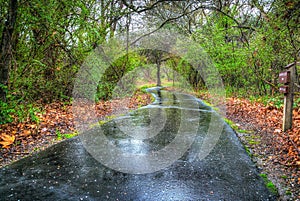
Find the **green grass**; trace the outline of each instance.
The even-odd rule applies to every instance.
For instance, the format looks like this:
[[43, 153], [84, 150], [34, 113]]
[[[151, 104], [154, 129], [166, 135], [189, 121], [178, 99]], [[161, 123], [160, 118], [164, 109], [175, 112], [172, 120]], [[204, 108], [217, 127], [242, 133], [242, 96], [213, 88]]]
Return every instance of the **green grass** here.
[[260, 136], [252, 135], [250, 136], [246, 136], [245, 138], [250, 145], [255, 145], [260, 144]]
[[63, 134], [58, 130], [56, 130], [57, 140], [60, 140], [58, 141], [65, 139], [69, 139], [74, 137], [78, 135], [78, 133], [76, 132], [71, 133]]
[[285, 193], [287, 195], [292, 195], [292, 192], [290, 190], [286, 190]]
[[256, 145], [261, 143], [259, 142], [254, 140], [250, 140], [248, 143], [252, 145]]
[[144, 84], [139, 86], [138, 85], [138, 89], [140, 89], [143, 93], [147, 93], [146, 90], [148, 88], [154, 87], [157, 85], [155, 84]]
[[278, 191], [276, 187], [273, 183], [273, 182], [269, 180], [267, 174], [260, 174], [260, 177], [262, 177], [264, 181], [266, 186], [272, 193], [277, 194], [278, 194]]
[[191, 86], [187, 85], [189, 84], [181, 81], [174, 81], [176, 82], [165, 80], [166, 79], [162, 79], [161, 81], [162, 83], [160, 84], [164, 87], [172, 87], [177, 88], [181, 90], [188, 91], [186, 92], [191, 92], [193, 91]]
[[214, 106], [205, 100], [201, 100], [203, 99], [200, 100], [206, 105], [212, 108], [214, 111], [219, 112], [220, 112], [220, 109]]
[[242, 129], [238, 129], [238, 132], [241, 133], [249, 133], [250, 131]]
[[237, 125], [232, 121], [226, 118], [224, 119], [225, 121], [232, 129], [237, 130], [239, 129]]
[[253, 156], [253, 155], [250, 150], [248, 146], [244, 145], [244, 150], [245, 148], [246, 152], [250, 157], [251, 159]]
[[99, 121], [96, 123], [89, 125], [89, 128], [93, 128], [97, 126], [101, 126], [109, 121], [125, 114], [121, 114], [119, 115], [112, 115], [104, 117], [104, 119]]
[[[102, 125], [111, 120], [117, 118], [115, 117], [119, 117], [116, 115], [109, 115], [111, 116], [106, 116], [105, 119], [98, 122], [98, 125]], [[123, 116], [121, 115], [123, 114], [119, 115], [120, 116]]]
[[285, 175], [282, 175], [281, 177], [282, 179], [286, 179], [289, 178]]
[[272, 97], [274, 96], [264, 95], [266, 96], [250, 96], [249, 99], [252, 103], [254, 102], [258, 102], [263, 104], [265, 106], [269, 106], [279, 109], [283, 107], [283, 96], [276, 96]]
[[275, 185], [270, 181], [266, 184], [267, 187], [272, 193], [277, 194], [277, 189]]
[[226, 118], [224, 118], [224, 121], [233, 129], [239, 133], [249, 133], [250, 131], [242, 129], [238, 129], [240, 128], [232, 121]]

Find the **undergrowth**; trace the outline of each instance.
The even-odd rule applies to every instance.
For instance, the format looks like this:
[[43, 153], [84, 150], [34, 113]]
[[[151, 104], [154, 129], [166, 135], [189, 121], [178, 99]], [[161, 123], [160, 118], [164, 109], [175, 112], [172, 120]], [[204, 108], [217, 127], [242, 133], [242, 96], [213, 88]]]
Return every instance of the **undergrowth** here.
[[39, 106], [37, 106], [33, 104], [25, 104], [19, 103], [16, 101], [8, 101], [6, 102], [0, 101], [0, 124], [10, 123], [14, 121], [20, 122], [29, 121], [27, 120], [38, 123], [39, 122], [39, 118], [37, 115], [37, 113], [43, 112], [42, 111]]

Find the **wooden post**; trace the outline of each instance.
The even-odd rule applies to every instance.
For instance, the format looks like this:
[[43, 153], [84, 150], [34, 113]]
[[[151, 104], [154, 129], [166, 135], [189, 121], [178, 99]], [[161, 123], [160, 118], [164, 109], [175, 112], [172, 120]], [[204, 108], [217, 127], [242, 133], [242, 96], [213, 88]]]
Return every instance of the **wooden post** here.
[[292, 128], [292, 113], [293, 97], [293, 93], [289, 93], [284, 96], [284, 103], [283, 120], [283, 130], [284, 132], [287, 131], [287, 130]]
[[288, 92], [284, 94], [284, 102], [283, 121], [283, 130], [284, 132], [292, 128], [292, 124], [293, 108], [293, 104], [294, 88], [294, 84], [296, 80], [296, 63], [293, 63], [288, 65], [284, 68], [289, 69], [290, 75], [290, 79], [288, 83], [287, 84], [288, 88]]

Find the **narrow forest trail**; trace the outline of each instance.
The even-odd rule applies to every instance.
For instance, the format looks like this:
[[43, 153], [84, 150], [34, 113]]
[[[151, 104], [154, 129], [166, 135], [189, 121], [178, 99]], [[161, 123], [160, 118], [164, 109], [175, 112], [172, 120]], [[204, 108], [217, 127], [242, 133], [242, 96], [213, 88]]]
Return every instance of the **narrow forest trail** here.
[[[190, 95], [165, 91], [151, 91], [158, 97], [154, 103], [114, 119], [98, 126], [94, 126], [81, 135], [57, 144], [45, 150], [0, 169], [0, 188], [2, 200], [20, 199], [25, 200], [39, 199], [58, 200], [202, 200], [276, 200], [275, 196], [266, 187], [255, 166], [239, 141], [235, 133], [223, 120], [217, 113], [197, 99]], [[217, 133], [219, 127], [221, 132]]]

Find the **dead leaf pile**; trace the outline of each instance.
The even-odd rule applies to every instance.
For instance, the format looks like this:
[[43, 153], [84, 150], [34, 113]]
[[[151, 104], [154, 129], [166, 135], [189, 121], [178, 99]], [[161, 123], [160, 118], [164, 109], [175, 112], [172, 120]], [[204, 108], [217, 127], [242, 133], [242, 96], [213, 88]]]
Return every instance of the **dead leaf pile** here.
[[228, 116], [232, 118], [237, 122], [243, 121], [243, 123], [248, 123], [252, 125], [251, 130], [253, 130], [261, 132], [266, 131], [267, 135], [271, 135], [273, 142], [270, 142], [273, 148], [282, 154], [280, 157], [282, 163], [288, 166], [298, 166], [300, 159], [300, 142], [299, 138], [300, 134], [300, 110], [295, 108], [294, 112], [294, 116], [293, 129], [287, 132], [282, 132], [282, 124], [283, 114], [282, 109], [278, 109], [272, 106], [264, 106], [263, 104], [255, 102], [251, 103], [250, 101], [243, 99], [233, 98], [229, 98], [227, 105], [227, 110]]

